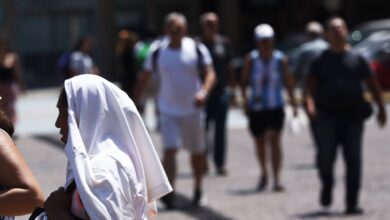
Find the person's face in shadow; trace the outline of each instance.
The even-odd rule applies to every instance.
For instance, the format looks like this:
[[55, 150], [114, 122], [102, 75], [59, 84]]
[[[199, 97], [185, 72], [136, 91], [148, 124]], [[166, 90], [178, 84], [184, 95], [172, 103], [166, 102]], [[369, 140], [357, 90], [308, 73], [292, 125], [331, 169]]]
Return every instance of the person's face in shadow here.
[[88, 54], [92, 53], [92, 52], [94, 48], [94, 42], [93, 40], [88, 38], [88, 40], [87, 38], [84, 42], [81, 50], [84, 52]]
[[206, 36], [212, 36], [216, 34], [218, 34], [219, 26], [219, 21], [217, 16], [211, 16], [211, 15], [204, 21], [203, 22], [201, 27], [202, 27], [203, 34]]
[[57, 107], [59, 111], [59, 113], [57, 119], [55, 123], [55, 126], [60, 129], [61, 139], [61, 141], [65, 144], [67, 143], [68, 135], [68, 108], [67, 103], [66, 96], [64, 91], [62, 91], [60, 95], [57, 103]]
[[181, 40], [186, 34], [187, 27], [185, 22], [178, 19], [173, 21], [168, 25], [168, 26], [166, 31], [172, 42], [180, 42]]
[[348, 40], [349, 32], [347, 27], [345, 23], [342, 19], [336, 18], [329, 22], [327, 30], [327, 39], [329, 40], [330, 44], [335, 44], [335, 45], [339, 44], [343, 44], [347, 42]]
[[262, 57], [266, 58], [270, 58], [272, 56], [273, 50], [273, 39], [271, 38], [264, 38], [266, 39], [262, 39], [258, 41], [257, 42], [257, 46], [262, 56]]

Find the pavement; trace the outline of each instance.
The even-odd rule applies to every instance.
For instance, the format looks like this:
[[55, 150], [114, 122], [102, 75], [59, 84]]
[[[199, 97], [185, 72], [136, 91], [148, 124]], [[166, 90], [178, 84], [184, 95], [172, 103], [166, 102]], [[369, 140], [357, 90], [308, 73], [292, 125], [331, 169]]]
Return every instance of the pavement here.
[[[389, 171], [390, 163], [390, 146], [389, 128], [380, 129], [376, 124], [374, 118], [369, 119], [366, 125], [364, 140], [364, 176], [360, 202], [366, 213], [362, 216], [348, 217], [342, 215], [344, 208], [344, 168], [340, 154], [337, 159], [336, 174], [336, 185], [333, 204], [329, 210], [322, 210], [318, 203], [319, 182], [314, 164], [314, 149], [307, 128], [307, 120], [301, 112], [297, 125], [292, 123], [290, 110], [288, 108], [285, 130], [283, 138], [284, 161], [282, 178], [286, 191], [282, 193], [274, 193], [270, 188], [260, 193], [255, 190], [259, 176], [259, 168], [255, 158], [254, 144], [247, 130], [247, 121], [240, 109], [235, 108], [230, 111], [228, 119], [228, 152], [227, 167], [230, 175], [223, 177], [216, 176], [212, 165], [209, 173], [205, 179], [205, 206], [194, 209], [189, 206], [192, 195], [192, 181], [188, 155], [185, 151], [180, 152], [178, 159], [179, 167], [177, 186], [180, 210], [169, 211], [159, 204], [159, 213], [156, 220], [181, 220], [194, 219], [217, 220], [222, 219], [255, 220], [295, 220], [304, 219], [323, 220], [330, 219], [383, 220], [390, 219], [390, 175]], [[18, 109], [19, 120], [16, 131], [18, 137], [16, 142], [32, 169], [46, 196], [63, 184], [65, 179], [66, 158], [63, 152], [63, 146], [59, 141], [58, 129], [53, 126], [58, 112], [55, 107], [59, 92], [58, 88], [30, 91], [19, 98]], [[160, 135], [154, 131], [155, 121], [153, 114], [153, 104], [149, 101], [146, 113], [145, 120], [157, 149], [161, 154]], [[15, 219], [28, 219], [24, 216]]]

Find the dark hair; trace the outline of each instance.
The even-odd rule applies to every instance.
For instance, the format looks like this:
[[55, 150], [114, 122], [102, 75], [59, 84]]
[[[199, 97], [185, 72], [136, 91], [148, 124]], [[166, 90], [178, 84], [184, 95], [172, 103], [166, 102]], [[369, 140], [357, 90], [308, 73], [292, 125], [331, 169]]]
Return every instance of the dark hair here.
[[11, 138], [14, 134], [14, 126], [10, 119], [7, 116], [4, 112], [5, 111], [0, 110], [0, 129], [4, 130]]
[[346, 22], [342, 17], [338, 16], [332, 16], [328, 18], [325, 23], [326, 24], [325, 28], [326, 26], [326, 30], [329, 30], [331, 24], [334, 20], [338, 20], [338, 19], [342, 21], [344, 24], [345, 26], [346, 24]]
[[59, 99], [59, 105], [63, 106], [67, 106], [68, 105], [67, 100], [65, 88], [63, 87], [60, 92]]

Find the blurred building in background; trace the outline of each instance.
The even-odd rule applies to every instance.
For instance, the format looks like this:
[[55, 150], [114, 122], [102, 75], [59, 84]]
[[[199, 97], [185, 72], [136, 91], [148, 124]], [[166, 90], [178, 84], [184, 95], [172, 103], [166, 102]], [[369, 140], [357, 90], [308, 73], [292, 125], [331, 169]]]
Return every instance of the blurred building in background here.
[[139, 33], [141, 37], [162, 34], [163, 16], [172, 11], [178, 11], [183, 13], [188, 17], [190, 34], [197, 35], [199, 30], [198, 19], [200, 14], [207, 11], [215, 11], [220, 15], [222, 32], [230, 37], [236, 49], [237, 54], [244, 54], [252, 45], [252, 35], [253, 27], [262, 22], [270, 23], [276, 30], [278, 42], [285, 42], [282, 46], [287, 48], [294, 43], [294, 36], [302, 30], [307, 21], [315, 19], [323, 22], [331, 15], [339, 15], [345, 18], [351, 28], [363, 22], [388, 17], [388, 11], [390, 7], [390, 1], [386, 0], [212, 0], [81, 0], [0, 0], [0, 37], [8, 39], [12, 49], [20, 53], [24, 68], [24, 74], [29, 87], [37, 87], [58, 85], [59, 81], [55, 71], [56, 62], [60, 54], [69, 49], [76, 39], [84, 35], [93, 35], [97, 40], [97, 47], [94, 55], [98, 65], [105, 77], [115, 80], [115, 49], [116, 33], [121, 29], [125, 28]]

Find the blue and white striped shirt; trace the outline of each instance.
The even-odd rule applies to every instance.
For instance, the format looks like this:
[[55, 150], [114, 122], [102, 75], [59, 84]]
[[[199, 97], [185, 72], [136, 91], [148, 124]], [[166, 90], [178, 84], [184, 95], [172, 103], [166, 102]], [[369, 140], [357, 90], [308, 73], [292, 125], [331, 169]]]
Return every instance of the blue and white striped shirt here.
[[254, 50], [251, 52], [252, 66], [250, 76], [251, 95], [249, 103], [249, 107], [251, 111], [271, 110], [281, 108], [284, 106], [283, 91], [283, 68], [282, 63], [284, 55], [281, 51], [275, 50], [272, 57], [269, 61], [265, 61], [261, 59], [260, 54], [258, 50]]

